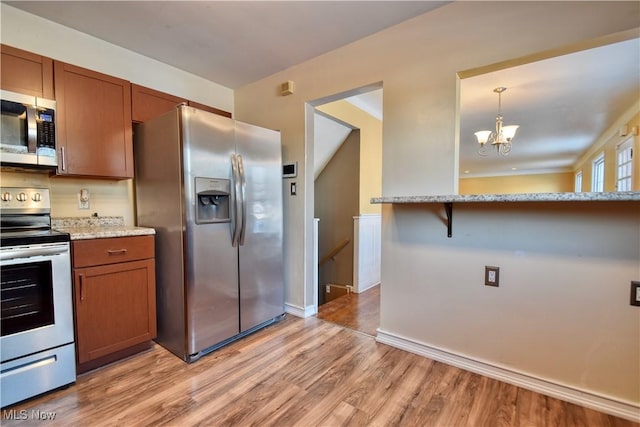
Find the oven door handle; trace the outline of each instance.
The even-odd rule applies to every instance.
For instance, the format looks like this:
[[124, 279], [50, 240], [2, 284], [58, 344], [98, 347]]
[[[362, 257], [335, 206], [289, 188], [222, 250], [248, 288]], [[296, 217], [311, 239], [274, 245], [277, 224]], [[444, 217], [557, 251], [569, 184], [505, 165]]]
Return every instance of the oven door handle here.
[[34, 247], [18, 248], [0, 251], [0, 260], [9, 260], [23, 258], [27, 258], [39, 256], [50, 256], [62, 254], [70, 252], [66, 244], [64, 245], [59, 245], [47, 247]]

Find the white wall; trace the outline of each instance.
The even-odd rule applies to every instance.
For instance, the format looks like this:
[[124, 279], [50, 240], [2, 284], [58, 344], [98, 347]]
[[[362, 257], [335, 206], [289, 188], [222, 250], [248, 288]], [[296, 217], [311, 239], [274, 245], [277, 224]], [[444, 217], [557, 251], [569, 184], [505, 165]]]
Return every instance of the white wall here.
[[[441, 212], [437, 218], [424, 207], [408, 209], [383, 208], [381, 329], [427, 345], [433, 345], [584, 391], [639, 405], [640, 311], [628, 304], [629, 280], [640, 280], [640, 221], [637, 204], [617, 204], [615, 212], [596, 205], [584, 211], [582, 205], [555, 211], [543, 210], [541, 216], [529, 212], [533, 205], [523, 205], [523, 209], [479, 208], [464, 214], [454, 211], [454, 238], [446, 239]], [[281, 130], [286, 161], [299, 161], [299, 196], [285, 198], [287, 301], [303, 307], [312, 304], [312, 240], [304, 236], [312, 236], [312, 178], [313, 152], [305, 144], [308, 108], [304, 105], [377, 82], [383, 81], [384, 106], [382, 194], [386, 196], [448, 194], [457, 190], [457, 72], [560, 47], [636, 27], [640, 4], [631, 2], [456, 2], [236, 90], [236, 118]], [[496, 290], [482, 286], [483, 265], [499, 264], [504, 285]], [[277, 97], [275, 88], [286, 80], [296, 81], [296, 95]], [[511, 223], [506, 232], [498, 228], [493, 214]], [[530, 278], [537, 271], [553, 272], [540, 281]], [[584, 245], [602, 247], [585, 255]], [[622, 257], [613, 259], [604, 248]], [[481, 331], [473, 322], [486, 326]]]
[[[232, 90], [194, 75], [80, 32], [25, 12], [2, 3], [0, 7], [0, 41], [5, 44], [79, 66], [128, 80], [135, 83], [179, 96], [227, 111], [233, 112], [234, 102]], [[107, 215], [123, 216], [127, 225], [133, 225], [135, 221], [133, 198], [133, 185], [131, 180], [116, 181], [76, 178], [49, 178], [41, 174], [10, 174], [2, 173], [2, 186], [37, 185], [50, 188], [52, 197], [52, 216], [88, 216], [96, 211], [100, 216]], [[76, 197], [81, 188], [89, 188], [91, 195], [91, 210], [81, 210], [77, 208]]]
[[[455, 204], [453, 208], [453, 238], [447, 239], [442, 206], [387, 207], [383, 212], [383, 273], [381, 329], [390, 334], [407, 337], [427, 346], [445, 350], [481, 361], [637, 405], [640, 399], [640, 309], [629, 305], [630, 281], [640, 279], [640, 205], [626, 203], [558, 204], [491, 204], [469, 205]], [[484, 287], [484, 265], [500, 266], [500, 288]]]

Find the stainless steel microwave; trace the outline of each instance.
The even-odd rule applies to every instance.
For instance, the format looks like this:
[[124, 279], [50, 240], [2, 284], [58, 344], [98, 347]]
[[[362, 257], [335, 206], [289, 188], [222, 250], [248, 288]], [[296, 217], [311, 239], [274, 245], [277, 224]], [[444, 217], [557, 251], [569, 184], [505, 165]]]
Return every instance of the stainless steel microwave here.
[[54, 167], [57, 165], [55, 115], [56, 101], [0, 90], [1, 111], [0, 124], [0, 160], [3, 165]]

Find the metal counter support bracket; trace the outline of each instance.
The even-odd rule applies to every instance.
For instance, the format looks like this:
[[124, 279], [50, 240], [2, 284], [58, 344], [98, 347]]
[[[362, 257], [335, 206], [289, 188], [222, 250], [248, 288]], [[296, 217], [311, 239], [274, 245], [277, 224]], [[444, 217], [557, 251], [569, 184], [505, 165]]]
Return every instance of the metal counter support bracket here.
[[453, 204], [449, 202], [448, 203], [444, 203], [447, 219], [447, 237], [450, 238], [452, 237], [452, 210]]

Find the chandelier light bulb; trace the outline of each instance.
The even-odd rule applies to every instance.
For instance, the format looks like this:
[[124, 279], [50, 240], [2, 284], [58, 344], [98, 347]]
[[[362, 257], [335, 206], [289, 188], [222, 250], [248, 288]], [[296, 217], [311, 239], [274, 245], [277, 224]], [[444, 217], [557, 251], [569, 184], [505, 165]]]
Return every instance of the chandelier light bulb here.
[[474, 134], [481, 145], [483, 145], [487, 143], [492, 133], [492, 131], [486, 130], [482, 130], [484, 131], [479, 131]]
[[503, 126], [502, 130], [502, 134], [504, 138], [507, 142], [510, 142], [514, 137], [518, 128], [519, 128], [519, 125], [510, 125], [508, 126]]

